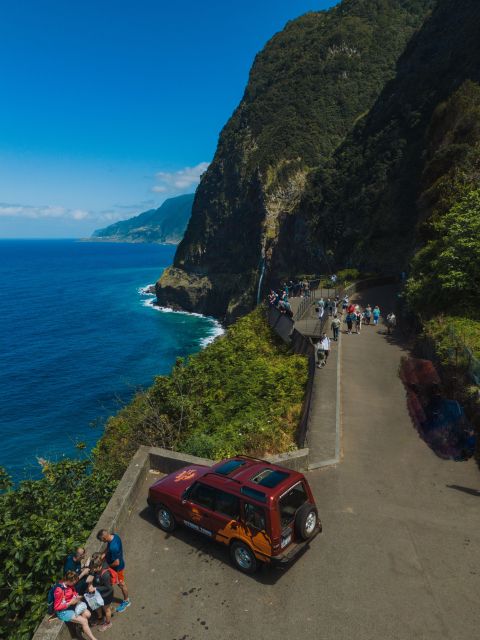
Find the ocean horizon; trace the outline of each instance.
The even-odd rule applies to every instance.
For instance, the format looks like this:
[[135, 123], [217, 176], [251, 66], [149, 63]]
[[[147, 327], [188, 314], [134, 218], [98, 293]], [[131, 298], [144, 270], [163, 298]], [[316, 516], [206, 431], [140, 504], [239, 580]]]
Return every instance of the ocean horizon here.
[[[131, 400], [137, 390], [148, 387], [157, 375], [168, 374], [176, 359], [197, 352], [223, 331], [221, 326], [212, 318], [157, 307], [149, 288], [172, 262], [175, 250], [175, 245], [86, 242], [75, 239], [0, 239], [0, 297], [3, 303], [0, 318], [0, 352], [3, 360], [0, 370], [0, 463], [16, 481], [41, 475], [38, 458], [57, 460], [64, 456], [85, 457], [101, 436], [106, 419]], [[79, 442], [86, 445], [84, 452], [77, 449]]]

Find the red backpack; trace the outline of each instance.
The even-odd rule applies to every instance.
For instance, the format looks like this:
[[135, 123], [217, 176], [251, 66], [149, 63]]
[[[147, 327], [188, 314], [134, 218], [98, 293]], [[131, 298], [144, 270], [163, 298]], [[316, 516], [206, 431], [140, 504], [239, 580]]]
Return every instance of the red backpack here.
[[119, 579], [117, 571], [110, 567], [103, 569], [100, 575], [103, 576], [107, 571], [110, 573], [112, 586], [119, 583]]

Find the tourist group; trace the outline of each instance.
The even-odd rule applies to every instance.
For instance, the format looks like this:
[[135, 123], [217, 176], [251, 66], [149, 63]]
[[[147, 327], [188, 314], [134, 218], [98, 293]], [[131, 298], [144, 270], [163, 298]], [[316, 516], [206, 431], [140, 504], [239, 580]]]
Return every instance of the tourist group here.
[[63, 577], [50, 588], [48, 595], [48, 611], [53, 619], [58, 618], [64, 622], [80, 625], [85, 636], [91, 640], [96, 640], [91, 627], [96, 627], [102, 632], [112, 627], [112, 605], [115, 585], [117, 585], [122, 593], [123, 599], [115, 611], [121, 614], [130, 604], [124, 572], [125, 565], [122, 542], [119, 536], [102, 529], [97, 534], [98, 540], [106, 544], [104, 550], [86, 558], [85, 548], [80, 547], [66, 558], [63, 569]]
[[[378, 326], [381, 316], [381, 310], [377, 304], [373, 308], [368, 303], [363, 312], [358, 304], [351, 303], [346, 294], [342, 301], [342, 308], [341, 315], [344, 319], [346, 326], [346, 334], [349, 335], [355, 334], [359, 335], [363, 324]], [[325, 300], [322, 298], [316, 302], [316, 310], [319, 320], [322, 321], [326, 313], [332, 318], [330, 326], [332, 333], [332, 337], [333, 341], [338, 341], [342, 321], [339, 316], [338, 309], [340, 302], [339, 297]], [[324, 331], [315, 346], [316, 350], [318, 368], [322, 368], [326, 365], [330, 351], [330, 339]], [[395, 328], [397, 322], [395, 314], [392, 312], [386, 316], [387, 335], [391, 335]]]

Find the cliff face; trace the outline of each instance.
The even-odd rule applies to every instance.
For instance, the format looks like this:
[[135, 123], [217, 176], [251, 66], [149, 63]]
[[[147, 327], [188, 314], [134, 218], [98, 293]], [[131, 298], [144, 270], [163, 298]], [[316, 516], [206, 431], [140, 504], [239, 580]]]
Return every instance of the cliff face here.
[[177, 306], [231, 320], [252, 308], [256, 300], [261, 271], [265, 268], [264, 284], [313, 266], [318, 271], [324, 259], [322, 244], [312, 239], [312, 215], [302, 203], [313, 173], [331, 165], [334, 153], [358, 119], [371, 108], [387, 81], [394, 76], [396, 60], [432, 5], [434, 0], [346, 0], [328, 12], [310, 13], [290, 23], [268, 43], [255, 60], [243, 99], [221, 134], [214, 159], [197, 189], [190, 223], [176, 254], [173, 268], [166, 271], [155, 287], [161, 305]]
[[424, 223], [433, 216], [441, 214], [440, 200], [453, 190], [458, 179], [465, 180], [474, 163], [471, 156], [475, 156], [474, 146], [478, 139], [478, 128], [475, 124], [479, 104], [480, 56], [480, 4], [475, 0], [441, 0], [422, 28], [411, 40], [397, 64], [394, 79], [387, 84], [368, 114], [360, 120], [335, 154], [331, 164], [313, 173], [301, 207], [302, 215], [312, 224], [313, 236], [320, 239], [331, 255], [335, 264], [389, 272], [404, 269], [416, 250], [428, 236]]
[[158, 208], [147, 211], [127, 220], [117, 222], [107, 227], [94, 232], [93, 238], [108, 241], [166, 243], [175, 244], [180, 243], [191, 215], [194, 194], [187, 194], [168, 199]]

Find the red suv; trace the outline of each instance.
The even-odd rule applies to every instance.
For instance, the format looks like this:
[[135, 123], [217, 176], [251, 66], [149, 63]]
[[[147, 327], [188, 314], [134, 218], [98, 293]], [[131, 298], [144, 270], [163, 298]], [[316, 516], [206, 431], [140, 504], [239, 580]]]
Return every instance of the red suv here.
[[322, 530], [312, 492], [304, 475], [300, 473], [265, 461], [244, 456], [239, 456], [219, 462], [212, 466], [192, 465], [163, 477], [149, 488], [148, 503], [154, 510], [158, 525], [163, 531], [171, 532], [180, 524], [199, 532], [229, 547], [232, 560], [236, 567], [246, 573], [254, 573], [260, 563], [288, 563]]

